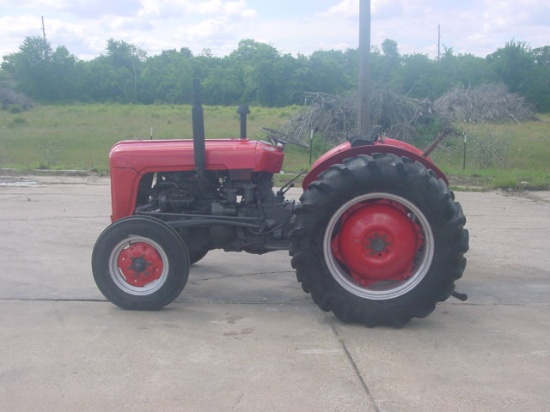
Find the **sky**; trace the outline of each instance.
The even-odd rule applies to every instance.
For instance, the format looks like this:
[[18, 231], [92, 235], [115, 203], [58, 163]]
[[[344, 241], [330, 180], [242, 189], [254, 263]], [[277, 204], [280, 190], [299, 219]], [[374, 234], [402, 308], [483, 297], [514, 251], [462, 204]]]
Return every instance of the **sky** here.
[[[89, 60], [105, 53], [108, 39], [122, 40], [146, 51], [148, 56], [156, 55], [165, 50], [187, 47], [196, 55], [208, 48], [214, 56], [225, 56], [237, 48], [240, 40], [249, 39], [270, 44], [282, 53], [309, 55], [316, 50], [358, 48], [359, 18], [359, 0], [0, 0], [0, 57], [17, 52], [26, 36], [43, 36], [42, 16], [47, 39], [53, 48], [64, 46], [74, 55], [83, 60]], [[438, 25], [440, 32], [441, 52], [451, 48], [455, 54], [471, 54], [484, 57], [502, 47], [511, 40], [524, 42], [533, 48], [550, 45], [550, 0], [371, 0], [371, 45], [380, 48], [385, 39], [396, 40], [400, 54], [420, 53], [435, 58], [438, 52]]]

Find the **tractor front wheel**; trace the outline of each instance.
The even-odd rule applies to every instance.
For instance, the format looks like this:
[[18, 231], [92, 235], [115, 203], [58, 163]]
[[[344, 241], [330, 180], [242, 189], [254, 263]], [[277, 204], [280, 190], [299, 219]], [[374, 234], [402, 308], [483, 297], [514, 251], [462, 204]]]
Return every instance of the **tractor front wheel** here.
[[120, 220], [107, 227], [96, 241], [92, 256], [92, 267], [94, 279], [99, 289], [108, 300], [123, 309], [142, 310], [157, 310], [172, 302], [182, 291], [188, 278], [190, 263], [188, 251], [179, 234], [169, 226], [157, 219], [142, 217], [130, 217]]
[[333, 166], [323, 173], [305, 191], [295, 212], [291, 245], [292, 264], [304, 289], [323, 310], [332, 312], [342, 321], [364, 324], [368, 326], [385, 325], [402, 326], [413, 317], [425, 317], [433, 311], [437, 302], [446, 300], [454, 290], [454, 281], [462, 276], [466, 261], [463, 256], [468, 248], [468, 233], [464, 228], [465, 220], [462, 210], [445, 183], [420, 163], [390, 154], [376, 154], [372, 156], [362, 155]]

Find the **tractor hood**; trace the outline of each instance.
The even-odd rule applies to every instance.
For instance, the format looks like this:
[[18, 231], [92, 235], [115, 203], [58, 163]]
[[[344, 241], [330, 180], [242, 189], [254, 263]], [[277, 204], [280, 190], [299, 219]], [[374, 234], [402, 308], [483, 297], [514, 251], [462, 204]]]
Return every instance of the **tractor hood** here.
[[[126, 140], [113, 145], [109, 156], [111, 169], [131, 169], [141, 175], [150, 172], [175, 171], [187, 171], [195, 169], [194, 153], [192, 140]], [[206, 151], [206, 170], [250, 170], [254, 172], [260, 172], [277, 173], [281, 170], [284, 154], [272, 145], [262, 141], [253, 141], [246, 139], [209, 139], [205, 141]]]

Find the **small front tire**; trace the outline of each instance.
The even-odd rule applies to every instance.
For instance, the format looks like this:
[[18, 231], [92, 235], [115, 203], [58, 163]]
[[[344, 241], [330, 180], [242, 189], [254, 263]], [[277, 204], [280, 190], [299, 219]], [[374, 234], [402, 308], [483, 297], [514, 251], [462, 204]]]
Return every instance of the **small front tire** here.
[[99, 289], [107, 299], [119, 307], [132, 310], [158, 310], [170, 303], [179, 296], [188, 279], [190, 263], [187, 248], [178, 233], [168, 225], [156, 219], [133, 216], [118, 221], [106, 228], [96, 241], [92, 255], [92, 267], [94, 279]]

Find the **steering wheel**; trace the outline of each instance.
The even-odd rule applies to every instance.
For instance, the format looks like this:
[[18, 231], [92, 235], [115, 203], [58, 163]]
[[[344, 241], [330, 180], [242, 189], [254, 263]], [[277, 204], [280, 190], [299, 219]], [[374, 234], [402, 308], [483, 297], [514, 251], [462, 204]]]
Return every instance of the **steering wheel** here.
[[301, 147], [308, 148], [309, 145], [295, 138], [289, 136], [279, 131], [272, 129], [264, 127], [260, 127], [260, 130], [267, 134], [267, 136], [274, 145], [279, 143], [284, 145], [287, 144], [293, 144]]

